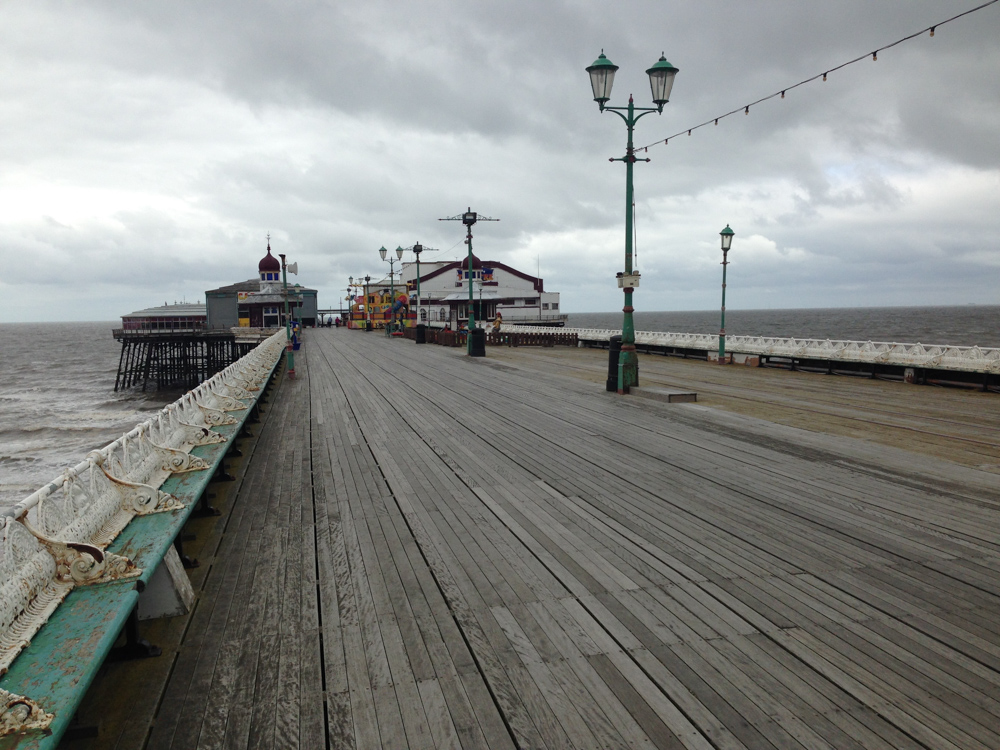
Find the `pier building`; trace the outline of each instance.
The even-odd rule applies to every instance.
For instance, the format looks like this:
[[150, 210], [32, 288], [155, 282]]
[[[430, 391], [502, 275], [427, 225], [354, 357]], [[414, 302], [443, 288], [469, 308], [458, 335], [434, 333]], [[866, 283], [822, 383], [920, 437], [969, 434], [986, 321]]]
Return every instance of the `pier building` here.
[[392, 286], [387, 278], [381, 281], [372, 281], [367, 286], [367, 298], [363, 288], [347, 300], [350, 306], [350, 315], [347, 320], [349, 327], [363, 327], [366, 320], [370, 318], [374, 328], [382, 328], [395, 315], [397, 322], [402, 321], [403, 325], [409, 327], [415, 324], [415, 315], [411, 315], [415, 301], [411, 300], [407, 293], [406, 287], [397, 280]]
[[[193, 387], [231, 364], [276, 330], [285, 325], [285, 292], [280, 261], [273, 255], [268, 241], [266, 255], [258, 262], [258, 277], [205, 292], [206, 304], [175, 304], [141, 310], [122, 316], [122, 328], [113, 330], [113, 336], [123, 345], [114, 390], [132, 388]], [[306, 326], [315, 326], [318, 317], [317, 291], [295, 284], [288, 287], [287, 300], [291, 316]]]
[[[475, 319], [480, 322], [494, 320], [499, 313], [506, 323], [530, 323], [549, 326], [565, 324], [567, 316], [560, 311], [560, 293], [544, 290], [544, 279], [521, 271], [499, 261], [484, 261], [472, 255], [473, 310]], [[417, 264], [405, 261], [399, 274], [410, 295], [410, 320], [436, 327], [448, 325], [454, 330], [469, 321], [469, 263], [464, 259], [459, 261], [420, 263], [420, 321], [416, 321], [417, 297]]]
[[[468, 260], [442, 262], [421, 262], [419, 286], [420, 300], [418, 305], [417, 263], [404, 262], [397, 278], [392, 283], [388, 277], [367, 283], [367, 300], [364, 285], [358, 285], [358, 293], [351, 301], [351, 322], [359, 322], [365, 319], [367, 310], [375, 327], [382, 327], [393, 315], [407, 327], [422, 323], [431, 327], [456, 329], [468, 324], [470, 309]], [[494, 320], [499, 313], [505, 323], [520, 323], [547, 326], [562, 326], [568, 317], [560, 311], [560, 293], [545, 291], [543, 279], [520, 271], [504, 263], [482, 260], [473, 254], [472, 272], [473, 298], [471, 306], [475, 319], [481, 323]]]
[[[211, 290], [206, 291], [207, 325], [211, 328], [225, 328], [234, 327], [274, 329], [285, 325], [284, 304], [285, 300], [280, 261], [273, 256], [268, 242], [266, 255], [258, 262], [258, 277]], [[305, 326], [315, 326], [318, 317], [317, 290], [303, 287], [298, 284], [288, 286], [288, 302], [292, 318], [301, 322]]]
[[129, 331], [185, 331], [205, 329], [207, 318], [206, 305], [194, 303], [180, 303], [169, 304], [137, 311], [122, 316], [122, 328]]

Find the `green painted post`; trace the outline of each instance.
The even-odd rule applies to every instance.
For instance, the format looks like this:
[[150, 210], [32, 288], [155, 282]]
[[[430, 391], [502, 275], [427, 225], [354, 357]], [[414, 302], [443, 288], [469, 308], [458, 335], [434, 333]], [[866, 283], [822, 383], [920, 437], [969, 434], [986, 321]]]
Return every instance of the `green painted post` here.
[[725, 357], [725, 302], [726, 280], [726, 267], [728, 263], [726, 259], [727, 254], [724, 250], [723, 272], [722, 291], [721, 322], [720, 324], [719, 347], [718, 355], [721, 363]]
[[[619, 393], [628, 393], [631, 386], [638, 387], [638, 360], [635, 345], [635, 333], [632, 301], [633, 287], [624, 286], [624, 296], [622, 342], [619, 364]], [[626, 122], [628, 134], [625, 163], [626, 167], [625, 258], [625, 274], [630, 277], [633, 272], [633, 165], [635, 161], [633, 142], [633, 134], [635, 122], [633, 97], [630, 95]]]
[[590, 78], [595, 102], [599, 104], [600, 112], [612, 111], [624, 120], [628, 131], [626, 155], [620, 158], [613, 158], [609, 161], [624, 161], [626, 166], [625, 278], [622, 284], [624, 295], [622, 342], [618, 368], [618, 392], [624, 394], [633, 386], [638, 386], [638, 361], [635, 343], [632, 297], [638, 277], [633, 271], [633, 166], [636, 161], [633, 139], [634, 127], [638, 120], [650, 112], [662, 113], [663, 107], [668, 101], [674, 78], [678, 70], [662, 57], [646, 72], [649, 77], [654, 108], [635, 107], [633, 98], [630, 94], [628, 108], [606, 106], [611, 94], [614, 77], [618, 67], [605, 57], [603, 51], [594, 63], [586, 68]]
[[467, 355], [471, 356], [471, 331], [476, 325], [476, 319], [474, 308], [473, 275], [472, 226], [478, 221], [499, 221], [494, 219], [480, 215], [476, 212], [471, 211], [471, 206], [465, 213], [444, 219], [438, 219], [444, 221], [461, 220], [467, 228], [467, 234], [468, 256], [467, 265], [469, 284], [468, 288], [469, 294], [468, 306], [469, 314], [467, 330]]
[[287, 367], [289, 376], [293, 378], [295, 373], [294, 358], [294, 352], [291, 343], [291, 322], [288, 299], [286, 259], [285, 254], [278, 254], [281, 259], [284, 300], [284, 306], [286, 321], [286, 345]]
[[471, 355], [472, 330], [475, 326], [475, 321], [473, 285], [473, 264], [472, 241], [472, 225], [470, 222], [467, 227], [468, 261], [467, 259], [468, 271], [468, 291], [469, 295], [468, 310], [467, 339], [467, 354]]
[[416, 258], [417, 288], [416, 320], [414, 325], [420, 325], [422, 322], [420, 318], [421, 303], [420, 292], [420, 255], [423, 249], [423, 246], [416, 242], [413, 248]]
[[392, 331], [394, 324], [394, 320], [393, 307], [395, 299], [394, 294], [394, 264], [390, 256], [390, 296], [389, 307], [390, 317], [386, 327], [386, 335], [391, 336]]
[[364, 321], [363, 319], [365, 333], [370, 330], [371, 321], [370, 300], [370, 293], [369, 289], [370, 275], [365, 275], [365, 291], [364, 314]]
[[721, 320], [719, 340], [719, 364], [725, 363], [725, 304], [727, 259], [727, 255], [730, 248], [733, 237], [735, 233], [728, 225], [720, 233], [723, 255], [722, 305], [721, 310]]

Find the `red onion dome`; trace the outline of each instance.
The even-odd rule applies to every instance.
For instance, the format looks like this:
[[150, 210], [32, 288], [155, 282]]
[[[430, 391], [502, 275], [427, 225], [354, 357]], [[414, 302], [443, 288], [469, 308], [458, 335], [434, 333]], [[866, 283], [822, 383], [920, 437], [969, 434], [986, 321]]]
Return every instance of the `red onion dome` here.
[[260, 261], [258, 266], [259, 272], [272, 272], [281, 270], [281, 265], [279, 260], [272, 256], [270, 247], [268, 243], [267, 251], [267, 255]]

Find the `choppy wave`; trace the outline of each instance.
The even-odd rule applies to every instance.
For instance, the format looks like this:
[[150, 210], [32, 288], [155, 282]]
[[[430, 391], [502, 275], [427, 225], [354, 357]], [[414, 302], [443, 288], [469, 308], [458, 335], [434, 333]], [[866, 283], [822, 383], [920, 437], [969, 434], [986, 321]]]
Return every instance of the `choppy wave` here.
[[0, 504], [18, 501], [81, 460], [90, 451], [108, 444], [178, 396], [177, 392], [115, 393], [113, 389], [120, 351], [112, 336], [113, 323], [31, 324], [0, 324], [0, 351], [15, 353], [0, 359]]

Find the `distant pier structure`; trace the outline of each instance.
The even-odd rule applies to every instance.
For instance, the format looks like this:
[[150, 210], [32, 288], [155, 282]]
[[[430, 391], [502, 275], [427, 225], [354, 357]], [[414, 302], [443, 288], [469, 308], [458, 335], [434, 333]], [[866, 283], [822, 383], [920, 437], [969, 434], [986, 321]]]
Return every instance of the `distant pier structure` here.
[[115, 386], [116, 391], [135, 387], [158, 388], [194, 387], [241, 357], [286, 323], [286, 304], [292, 318], [305, 326], [314, 326], [317, 318], [317, 291], [296, 284], [285, 287], [280, 261], [273, 256], [268, 240], [266, 255], [259, 261], [257, 278], [206, 291], [206, 304], [175, 303], [141, 310], [122, 316], [122, 328], [113, 330], [114, 338], [123, 344]]
[[144, 391], [149, 388], [194, 387], [249, 352], [267, 334], [261, 329], [247, 329], [237, 332], [230, 328], [212, 329], [206, 326], [206, 306], [202, 304], [173, 304], [137, 311], [122, 317], [122, 328], [113, 330], [113, 337], [123, 345], [115, 385], [117, 391], [139, 386]]

